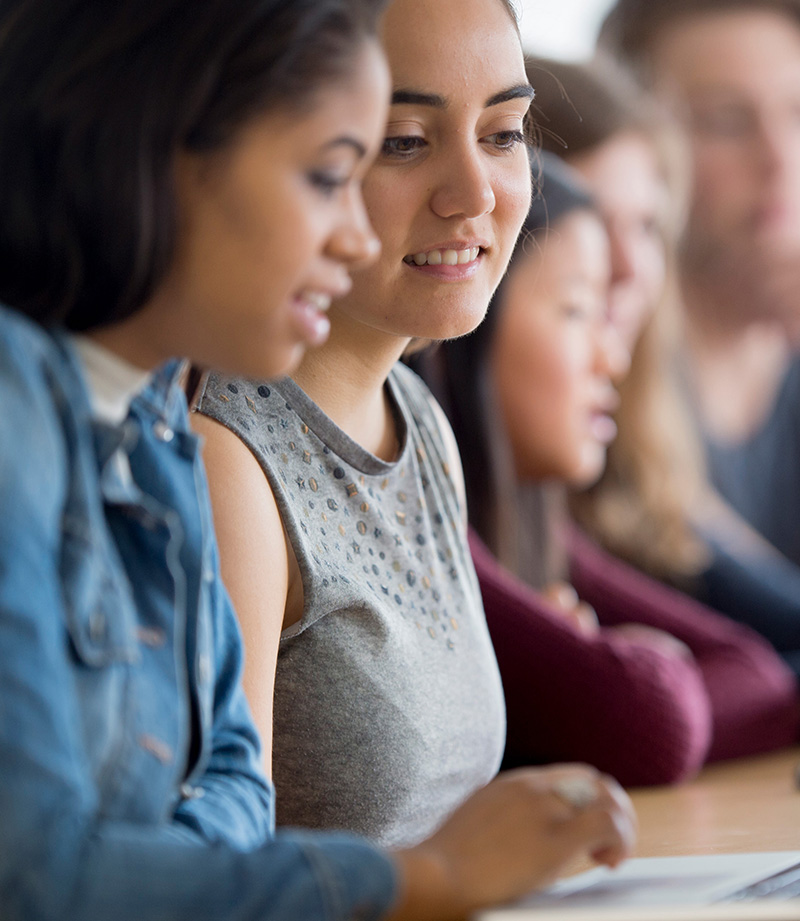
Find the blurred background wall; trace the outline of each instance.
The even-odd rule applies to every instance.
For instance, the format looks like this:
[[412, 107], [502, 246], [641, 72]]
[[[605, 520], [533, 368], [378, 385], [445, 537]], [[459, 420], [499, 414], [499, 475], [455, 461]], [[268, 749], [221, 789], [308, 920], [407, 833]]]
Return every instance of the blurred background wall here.
[[539, 55], [570, 60], [583, 59], [591, 54], [599, 25], [613, 0], [516, 0], [521, 13], [521, 31], [525, 49]]

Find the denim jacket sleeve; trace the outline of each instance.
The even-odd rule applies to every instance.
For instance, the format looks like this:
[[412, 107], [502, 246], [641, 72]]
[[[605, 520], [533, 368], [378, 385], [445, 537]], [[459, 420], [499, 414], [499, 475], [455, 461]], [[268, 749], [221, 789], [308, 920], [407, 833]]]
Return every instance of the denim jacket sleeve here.
[[[183, 804], [180, 824], [169, 813], [159, 822], [105, 814], [98, 798], [96, 780], [82, 743], [78, 683], [83, 678], [71, 655], [60, 566], [62, 513], [70, 472], [62, 423], [52, 390], [58, 390], [51, 359], [25, 336], [0, 321], [0, 678], [0, 901], [4, 921], [142, 921], [167, 917], [175, 921], [275, 921], [380, 917], [392, 901], [395, 883], [390, 860], [369, 844], [351, 836], [279, 833], [248, 850], [205, 840], [206, 828], [224, 822], [225, 808], [243, 811], [265, 805], [250, 798], [255, 785], [210, 781], [209, 805]], [[234, 678], [219, 684], [217, 721], [220, 743], [212, 755], [211, 774], [224, 774], [225, 759], [231, 754], [236, 763], [237, 733], [252, 733]], [[242, 752], [252, 743], [245, 737]], [[271, 799], [269, 787], [260, 794]]]
[[184, 796], [175, 813], [175, 819], [208, 840], [220, 840], [244, 849], [269, 837], [274, 827], [274, 795], [264, 778], [261, 766], [261, 747], [241, 685], [241, 648], [238, 627], [227, 593], [220, 579], [216, 550], [214, 546], [211, 593], [211, 606], [214, 613], [214, 646], [216, 650], [212, 745], [208, 761], [202, 773], [185, 785]]

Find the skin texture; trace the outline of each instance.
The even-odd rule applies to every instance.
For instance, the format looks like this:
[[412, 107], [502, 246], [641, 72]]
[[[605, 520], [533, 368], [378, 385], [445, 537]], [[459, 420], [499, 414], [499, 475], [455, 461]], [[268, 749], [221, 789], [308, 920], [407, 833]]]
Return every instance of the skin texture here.
[[492, 377], [519, 477], [525, 480], [561, 479], [577, 485], [587, 485], [603, 471], [607, 445], [617, 432], [610, 414], [618, 405], [613, 382], [613, 350], [609, 347], [612, 335], [607, 316], [607, 299], [610, 271], [608, 238], [598, 217], [588, 211], [575, 211], [558, 220], [541, 241], [541, 248], [530, 244], [529, 253], [517, 258], [504, 289], [504, 298], [490, 354]]
[[270, 112], [247, 123], [223, 150], [203, 155], [180, 154], [176, 167], [179, 210], [179, 233], [176, 257], [169, 275], [151, 302], [127, 321], [96, 334], [97, 339], [139, 365], [149, 367], [172, 355], [188, 355], [197, 363], [261, 377], [284, 373], [297, 364], [305, 347], [322, 341], [327, 334], [328, 321], [314, 306], [315, 298], [339, 295], [350, 289], [349, 269], [376, 256], [379, 246], [366, 216], [359, 183], [379, 144], [388, 93], [388, 72], [377, 42], [365, 43], [351, 73], [337, 84], [319, 92], [309, 113], [292, 111]]
[[[395, 90], [426, 95], [426, 102], [404, 100], [391, 107], [386, 145], [363, 184], [367, 212], [383, 247], [375, 265], [355, 274], [352, 292], [331, 307], [331, 335], [323, 347], [308, 353], [293, 377], [313, 400], [354, 440], [379, 457], [394, 458], [397, 446], [396, 428], [384, 396], [385, 377], [413, 337], [433, 338], [467, 332], [480, 321], [506, 265], [529, 204], [530, 178], [527, 151], [517, 138], [530, 99], [518, 33], [506, 7], [495, 0], [393, 0], [381, 29]], [[462, 918], [481, 906], [508, 899], [553, 879], [577, 858], [589, 856], [613, 866], [631, 851], [636, 826], [629, 800], [613, 782], [584, 766], [525, 771], [497, 780], [475, 794], [426, 843], [396, 854], [401, 890], [391, 919]], [[298, 620], [303, 604], [302, 583], [266, 478], [246, 446], [226, 429], [202, 416], [195, 425], [208, 438], [205, 451], [225, 579], [240, 617], [247, 652], [245, 684], [257, 724], [264, 735], [267, 767], [271, 759], [272, 694], [280, 629]], [[480, 245], [480, 257], [462, 272], [420, 272], [404, 261], [407, 256], [439, 247], [465, 248]], [[553, 785], [565, 772], [589, 778], [599, 793], [591, 807], [578, 811], [553, 793]], [[451, 468], [461, 470], [455, 453]]]
[[631, 352], [644, 324], [652, 313], [663, 290], [666, 270], [662, 231], [667, 205], [667, 187], [661, 174], [652, 144], [644, 137], [632, 132], [625, 132], [613, 137], [596, 147], [570, 158], [568, 163], [583, 176], [604, 219], [610, 242], [611, 261], [610, 316], [627, 350]]

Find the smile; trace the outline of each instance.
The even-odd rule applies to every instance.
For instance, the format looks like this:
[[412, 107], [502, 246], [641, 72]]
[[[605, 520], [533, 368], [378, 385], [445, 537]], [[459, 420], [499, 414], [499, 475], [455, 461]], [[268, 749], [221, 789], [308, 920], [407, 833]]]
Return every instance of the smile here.
[[333, 299], [331, 295], [320, 291], [314, 291], [306, 289], [299, 294], [298, 300], [304, 302], [314, 309], [323, 313], [327, 312], [331, 305]]
[[454, 249], [434, 250], [406, 256], [403, 261], [409, 264], [420, 266], [429, 265], [433, 266], [444, 265], [448, 266], [465, 265], [476, 261], [481, 251], [481, 247], [476, 246], [458, 250]]

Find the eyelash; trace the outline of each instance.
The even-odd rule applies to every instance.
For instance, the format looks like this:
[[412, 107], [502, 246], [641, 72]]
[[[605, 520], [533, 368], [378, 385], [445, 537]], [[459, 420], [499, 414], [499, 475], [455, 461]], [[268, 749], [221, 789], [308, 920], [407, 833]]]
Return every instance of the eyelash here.
[[[411, 135], [385, 138], [382, 147], [383, 156], [399, 159], [408, 159], [418, 151], [426, 147], [427, 143], [423, 137]], [[487, 142], [501, 152], [512, 151], [519, 145], [527, 143], [524, 134], [518, 130], [506, 130], [489, 135], [481, 140]], [[400, 145], [408, 145], [402, 150]]]
[[506, 130], [488, 136], [485, 140], [504, 138], [505, 140], [503, 143], [493, 142], [495, 146], [502, 150], [512, 150], [521, 144], [525, 144], [526, 140], [524, 134], [518, 130]]
[[309, 181], [313, 187], [320, 191], [326, 196], [331, 197], [340, 189], [347, 185], [348, 179], [334, 174], [323, 171], [312, 171], [308, 176]]

